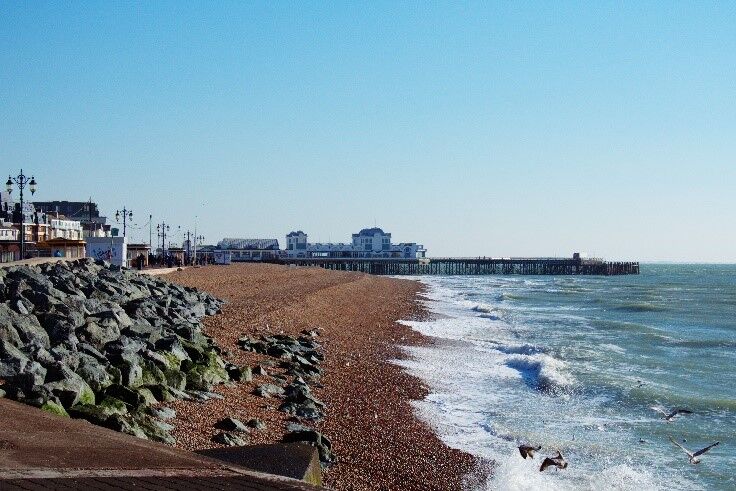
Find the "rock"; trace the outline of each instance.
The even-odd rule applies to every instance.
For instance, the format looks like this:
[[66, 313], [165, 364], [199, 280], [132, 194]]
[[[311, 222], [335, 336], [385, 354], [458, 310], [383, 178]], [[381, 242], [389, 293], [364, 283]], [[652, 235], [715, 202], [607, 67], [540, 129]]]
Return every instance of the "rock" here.
[[129, 388], [118, 384], [114, 384], [104, 389], [104, 395], [120, 400], [129, 406], [135, 408], [145, 405], [145, 400], [141, 394], [135, 390]]
[[168, 420], [176, 418], [176, 413], [173, 409], [166, 407], [161, 407], [159, 408], [150, 408], [151, 414], [155, 417], [164, 420]]
[[136, 422], [148, 439], [171, 445], [175, 444], [176, 440], [168, 433], [174, 427], [166, 423], [164, 423], [146, 415], [141, 415], [136, 418]]
[[260, 376], [264, 376], [268, 375], [268, 373], [265, 367], [261, 365], [259, 365], [252, 369], [252, 375]]
[[128, 416], [116, 414], [109, 417], [105, 422], [103, 426], [114, 430], [144, 439], [148, 439], [147, 435], [137, 422]]
[[6, 394], [5, 390], [1, 389], [0, 390], [0, 398], [2, 398], [6, 397], [7, 392]]
[[301, 418], [313, 420], [319, 420], [323, 418], [323, 412], [314, 402], [309, 401], [304, 403], [286, 402], [282, 403], [279, 407], [278, 410]]
[[52, 401], [48, 401], [39, 408], [42, 410], [54, 414], [58, 416], [69, 417], [69, 415], [62, 405], [56, 403]]
[[246, 423], [246, 427], [247, 426], [256, 430], [265, 430], [267, 427], [265, 423], [261, 420], [256, 418], [251, 418], [253, 419], [249, 419]]
[[214, 442], [228, 446], [243, 446], [247, 445], [247, 441], [240, 436], [229, 433], [222, 432], [215, 435], [212, 439]]
[[110, 374], [104, 365], [100, 363], [97, 359], [89, 355], [80, 354], [80, 362], [76, 372], [90, 387], [96, 393], [100, 392], [113, 383], [113, 380]]
[[145, 387], [140, 387], [135, 391], [142, 397], [142, 401], [141, 405], [146, 406], [156, 405], [159, 401], [155, 397], [150, 389]]
[[278, 385], [270, 384], [263, 384], [254, 389], [254, 394], [259, 396], [268, 398], [274, 396], [280, 396], [284, 394], [284, 389]]
[[238, 367], [234, 365], [228, 365], [226, 368], [230, 380], [237, 382], [248, 382], [252, 381], [252, 373], [251, 368], [247, 366], [243, 367]]
[[338, 460], [331, 450], [331, 443], [329, 439], [318, 431], [310, 429], [301, 425], [290, 424], [286, 427], [288, 432], [283, 438], [283, 442], [301, 442], [309, 444], [317, 448], [322, 466], [326, 467], [335, 463]]
[[55, 363], [49, 367], [47, 375], [47, 382], [43, 385], [48, 391], [56, 396], [66, 409], [78, 404], [84, 404], [95, 405], [95, 394], [89, 385], [77, 374], [68, 367], [59, 363]]
[[[4, 303], [0, 303], [0, 326], [5, 326], [0, 328], [0, 339], [5, 339], [12, 342], [15, 346], [19, 346], [34, 342], [46, 348], [50, 348], [50, 342], [48, 333], [44, 329], [34, 315], [29, 314], [26, 309], [24, 314], [10, 309], [8, 305]], [[18, 338], [14, 336], [12, 330], [17, 334]]]
[[249, 428], [239, 420], [229, 417], [227, 417], [215, 424], [215, 428], [227, 431], [234, 432], [240, 432], [247, 433], [249, 432]]
[[26, 367], [32, 361], [11, 342], [4, 339], [0, 339], [0, 379], [7, 379], [12, 380], [12, 378], [24, 372]]
[[249, 368], [226, 365], [220, 357], [221, 349], [201, 331], [201, 318], [219, 311], [222, 302], [195, 289], [172, 284], [162, 279], [140, 275], [99, 261], [86, 259], [78, 261], [0, 269], [0, 375], [1, 395], [54, 412], [73, 415], [132, 435], [172, 444], [174, 439], [168, 434], [171, 426], [151, 416], [165, 417], [167, 413], [146, 409], [164, 401], [183, 399], [209, 400], [223, 397], [211, 391], [213, 386], [230, 380], [249, 381], [252, 376]]
[[225, 398], [221, 395], [213, 392], [205, 391], [191, 390], [186, 392], [194, 399], [201, 401], [206, 401], [212, 399], [221, 399]]
[[127, 408], [122, 401], [106, 398], [107, 403], [96, 405], [92, 405], [82, 404], [71, 407], [68, 411], [69, 415], [75, 418], [79, 418], [84, 419], [98, 425], [103, 425], [112, 415], [124, 415], [128, 413]]

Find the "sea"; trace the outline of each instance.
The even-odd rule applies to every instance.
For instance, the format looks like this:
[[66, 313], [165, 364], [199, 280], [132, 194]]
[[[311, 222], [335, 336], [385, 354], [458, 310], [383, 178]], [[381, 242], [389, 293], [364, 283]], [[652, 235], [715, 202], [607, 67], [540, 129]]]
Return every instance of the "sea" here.
[[[425, 400], [415, 402], [418, 416], [428, 422], [447, 445], [470, 453], [491, 464], [492, 476], [473, 488], [508, 490], [658, 490], [736, 489], [736, 269], [736, 265], [668, 264], [641, 264], [641, 275], [609, 277], [583, 276], [418, 276], [427, 289], [421, 300], [434, 315], [427, 323], [408, 320], [403, 323], [436, 340], [428, 346], [405, 348], [409, 357], [396, 361], [427, 384], [431, 392]], [[670, 437], [693, 451], [717, 441], [721, 444], [702, 456], [701, 464], [691, 465], [685, 453], [670, 442]], [[539, 471], [542, 458], [560, 450], [569, 464], [566, 469]], [[522, 459], [517, 448], [520, 443], [543, 446], [533, 461]], [[653, 407], [665, 410], [683, 408], [693, 411], [667, 422]]]

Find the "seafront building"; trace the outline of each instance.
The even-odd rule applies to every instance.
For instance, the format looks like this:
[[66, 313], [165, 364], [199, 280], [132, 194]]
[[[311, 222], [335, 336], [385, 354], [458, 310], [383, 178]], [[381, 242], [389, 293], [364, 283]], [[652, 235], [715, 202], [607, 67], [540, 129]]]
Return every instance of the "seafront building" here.
[[277, 239], [258, 239], [236, 238], [223, 238], [217, 245], [215, 252], [221, 257], [228, 257], [228, 262], [233, 261], [237, 262], [248, 261], [260, 261], [278, 258], [281, 253]]
[[381, 228], [374, 227], [363, 229], [352, 235], [351, 243], [309, 243], [307, 234], [301, 230], [288, 233], [286, 237], [286, 256], [293, 258], [393, 258], [416, 259], [426, 257], [426, 250], [423, 245], [414, 242], [393, 244], [391, 240], [391, 233], [384, 232]]
[[97, 203], [90, 201], [83, 202], [54, 200], [56, 201], [34, 201], [33, 205], [37, 211], [50, 215], [58, 214], [81, 223], [85, 237], [109, 237], [111, 234], [111, 225], [107, 224], [107, 218], [100, 215]]

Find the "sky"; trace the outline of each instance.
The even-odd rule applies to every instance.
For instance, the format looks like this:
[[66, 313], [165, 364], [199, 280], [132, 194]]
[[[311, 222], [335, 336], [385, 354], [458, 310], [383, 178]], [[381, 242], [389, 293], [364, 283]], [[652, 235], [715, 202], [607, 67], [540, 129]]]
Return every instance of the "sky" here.
[[278, 238], [297, 228], [308, 232], [311, 241], [350, 241], [350, 233], [377, 225], [392, 233], [395, 242], [422, 242], [431, 256], [567, 256], [578, 250], [609, 259], [736, 262], [736, 2], [117, 2], [4, 2], [0, 3], [0, 170], [17, 175], [20, 169], [37, 177], [39, 200], [96, 201], [109, 217], [124, 206], [134, 211], [132, 240], [148, 241], [148, 218], [202, 234], [208, 244], [225, 237]]

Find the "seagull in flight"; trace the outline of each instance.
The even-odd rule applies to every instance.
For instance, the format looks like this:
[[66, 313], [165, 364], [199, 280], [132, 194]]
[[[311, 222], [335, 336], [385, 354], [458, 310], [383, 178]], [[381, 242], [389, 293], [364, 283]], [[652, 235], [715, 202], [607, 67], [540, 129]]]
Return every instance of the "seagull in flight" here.
[[567, 461], [564, 458], [558, 449], [556, 456], [552, 457], [546, 457], [543, 461], [540, 467], [540, 472], [542, 472], [549, 467], [553, 466], [559, 469], [565, 469], [568, 465]]
[[679, 443], [670, 436], [669, 438], [671, 442], [685, 452], [688, 455], [690, 464], [698, 464], [701, 460], [696, 458], [704, 454], [714, 447], [718, 446], [721, 443], [718, 441], [697, 451], [692, 452]]
[[692, 414], [693, 412], [687, 409], [680, 408], [668, 412], [660, 406], [652, 406], [651, 409], [657, 412], [662, 415], [664, 420], [670, 424], [678, 415], [683, 414]]
[[530, 445], [523, 444], [518, 447], [518, 449], [521, 455], [524, 459], [530, 458], [533, 459], [535, 452], [541, 450], [541, 445], [535, 447]]

